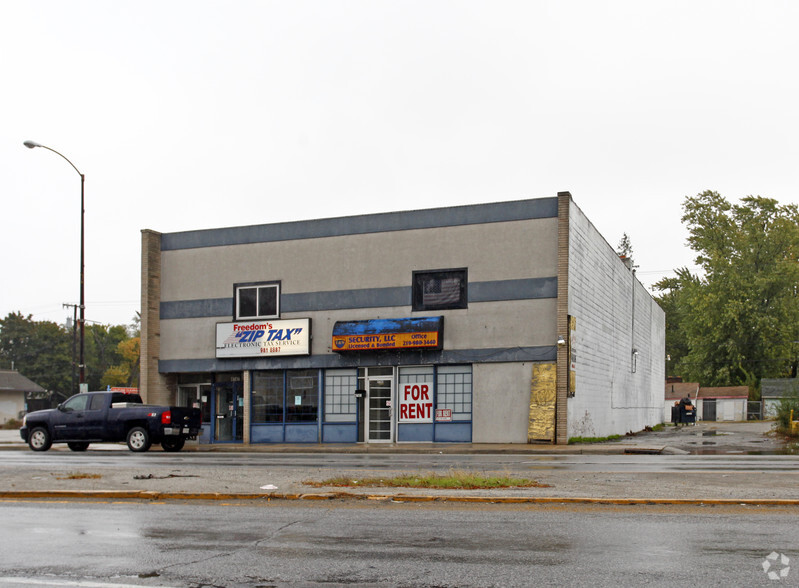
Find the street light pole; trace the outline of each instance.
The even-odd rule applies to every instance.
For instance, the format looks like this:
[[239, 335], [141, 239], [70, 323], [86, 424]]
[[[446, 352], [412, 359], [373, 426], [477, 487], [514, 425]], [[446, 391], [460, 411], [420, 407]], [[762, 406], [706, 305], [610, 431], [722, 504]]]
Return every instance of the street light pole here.
[[79, 175], [81, 179], [81, 201], [80, 205], [81, 211], [80, 238], [80, 293], [79, 308], [80, 312], [79, 325], [79, 384], [85, 383], [85, 366], [84, 355], [85, 351], [84, 338], [85, 316], [84, 280], [85, 274], [85, 257], [84, 253], [85, 229], [85, 207], [84, 190], [85, 176], [68, 158], [59, 152], [47, 146], [29, 140], [24, 142], [25, 146], [31, 149], [38, 147], [44, 148], [58, 155], [68, 162]]

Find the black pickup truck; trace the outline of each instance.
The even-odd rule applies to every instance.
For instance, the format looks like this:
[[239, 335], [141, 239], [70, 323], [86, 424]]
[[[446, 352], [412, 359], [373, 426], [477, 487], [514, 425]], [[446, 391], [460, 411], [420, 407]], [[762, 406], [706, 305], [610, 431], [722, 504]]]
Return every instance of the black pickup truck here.
[[165, 451], [181, 451], [187, 439], [195, 439], [201, 431], [201, 411], [196, 408], [172, 407], [145, 405], [138, 394], [105, 391], [83, 393], [72, 396], [56, 408], [32, 412], [26, 415], [19, 433], [33, 451], [46, 451], [55, 443], [65, 442], [72, 451], [85, 451], [92, 442], [126, 442], [129, 449], [135, 452], [145, 452], [155, 443], [160, 443]]

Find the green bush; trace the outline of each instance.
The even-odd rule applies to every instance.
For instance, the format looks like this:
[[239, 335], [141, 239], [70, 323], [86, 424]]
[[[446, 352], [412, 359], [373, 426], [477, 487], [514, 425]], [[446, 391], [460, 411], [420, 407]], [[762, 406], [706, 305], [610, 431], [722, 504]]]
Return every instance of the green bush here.
[[0, 428], [7, 430], [19, 429], [22, 425], [22, 421], [15, 419], [10, 419], [4, 423]]
[[778, 431], [784, 434], [791, 435], [791, 426], [790, 422], [791, 416], [791, 411], [793, 411], [793, 416], [794, 420], [799, 420], [799, 389], [794, 384], [794, 388], [782, 399], [777, 407], [777, 414], [776, 418]]

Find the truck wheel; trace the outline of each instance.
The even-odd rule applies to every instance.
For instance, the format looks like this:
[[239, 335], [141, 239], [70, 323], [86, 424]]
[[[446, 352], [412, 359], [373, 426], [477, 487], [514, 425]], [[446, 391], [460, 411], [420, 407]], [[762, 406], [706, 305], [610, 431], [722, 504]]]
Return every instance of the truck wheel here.
[[52, 440], [49, 431], [43, 427], [35, 427], [30, 433], [28, 439], [29, 448], [35, 451], [46, 451], [52, 446]]
[[81, 452], [86, 451], [89, 446], [89, 442], [68, 442], [68, 446], [70, 450], [77, 452]]
[[144, 452], [148, 451], [151, 445], [150, 437], [148, 431], [142, 427], [134, 427], [128, 432], [127, 439], [127, 445], [130, 450], [134, 452]]
[[185, 443], [185, 439], [178, 437], [174, 437], [170, 438], [164, 438], [161, 443], [163, 450], [167, 452], [179, 452], [183, 448]]

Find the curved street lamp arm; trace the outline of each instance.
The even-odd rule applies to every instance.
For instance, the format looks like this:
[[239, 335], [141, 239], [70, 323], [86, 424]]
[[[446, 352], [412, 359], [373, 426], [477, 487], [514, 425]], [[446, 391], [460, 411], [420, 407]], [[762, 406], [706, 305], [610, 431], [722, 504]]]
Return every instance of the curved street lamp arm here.
[[65, 156], [61, 153], [45, 145], [40, 144], [29, 140], [22, 143], [27, 147], [31, 149], [38, 147], [46, 149], [58, 155], [68, 162], [82, 178], [84, 176], [72, 162]]

